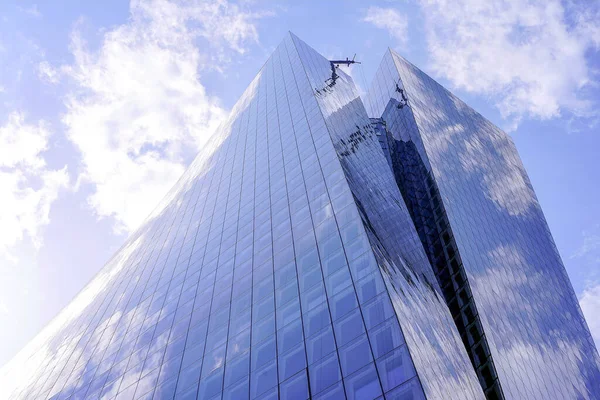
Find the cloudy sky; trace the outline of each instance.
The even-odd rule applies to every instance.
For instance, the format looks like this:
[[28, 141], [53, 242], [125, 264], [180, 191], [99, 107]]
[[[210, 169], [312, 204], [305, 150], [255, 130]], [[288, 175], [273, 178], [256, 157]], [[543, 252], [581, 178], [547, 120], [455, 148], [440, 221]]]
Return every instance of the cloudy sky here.
[[0, 328], [0, 366], [9, 360], [92, 278], [159, 201], [227, 113], [287, 31], [292, 31], [327, 57], [355, 57], [363, 63], [349, 71], [364, 91], [388, 46], [395, 49], [513, 136], [533, 183], [595, 339], [600, 344], [600, 113], [600, 4], [587, 1], [531, 0], [387, 0], [367, 5], [366, 1], [225, 1], [114, 0], [94, 1], [63, 0], [30, 1], [7, 0], [0, 2]]

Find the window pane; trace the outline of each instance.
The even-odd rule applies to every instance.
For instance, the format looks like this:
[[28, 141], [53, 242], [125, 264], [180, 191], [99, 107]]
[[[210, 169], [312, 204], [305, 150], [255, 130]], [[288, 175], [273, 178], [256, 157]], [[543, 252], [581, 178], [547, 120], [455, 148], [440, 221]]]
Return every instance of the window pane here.
[[390, 390], [416, 375], [415, 371], [406, 346], [401, 346], [382, 358], [377, 360], [377, 366], [381, 379], [384, 391]]
[[281, 384], [281, 400], [305, 400], [309, 398], [308, 387], [308, 383], [306, 374], [306, 370], [303, 371], [294, 376]]
[[371, 349], [366, 335], [361, 336], [339, 350], [341, 364], [343, 376], [346, 376], [356, 371], [372, 361]]
[[345, 379], [346, 392], [348, 400], [369, 400], [374, 399], [382, 394], [380, 384], [374, 364], [371, 364]]
[[339, 367], [337, 353], [333, 353], [315, 364], [309, 367], [311, 389], [312, 393], [316, 394], [335, 383], [341, 379], [341, 375]]

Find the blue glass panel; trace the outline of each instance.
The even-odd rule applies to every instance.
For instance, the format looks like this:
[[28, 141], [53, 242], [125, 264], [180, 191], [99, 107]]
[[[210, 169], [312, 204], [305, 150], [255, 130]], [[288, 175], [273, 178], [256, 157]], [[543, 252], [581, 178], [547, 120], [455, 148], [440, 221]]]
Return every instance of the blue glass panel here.
[[306, 370], [303, 370], [289, 379], [285, 381], [281, 384], [281, 400], [305, 400], [309, 398], [308, 385]]
[[345, 382], [347, 398], [350, 400], [371, 400], [379, 397], [382, 393], [380, 384], [377, 376], [377, 372], [373, 364], [370, 364], [346, 378]]
[[333, 353], [322, 359], [316, 363], [309, 366], [310, 383], [311, 387], [311, 393], [317, 394], [342, 379], [337, 354]]
[[[393, 51], [387, 51], [366, 97], [373, 117], [381, 117], [378, 136], [425, 248], [444, 290], [441, 297], [445, 298], [484, 387], [498, 386], [498, 397], [539, 399], [596, 398], [600, 392], [600, 359], [592, 341], [537, 199], [511, 138], [424, 73]], [[428, 382], [417, 362], [416, 368], [423, 384]]]

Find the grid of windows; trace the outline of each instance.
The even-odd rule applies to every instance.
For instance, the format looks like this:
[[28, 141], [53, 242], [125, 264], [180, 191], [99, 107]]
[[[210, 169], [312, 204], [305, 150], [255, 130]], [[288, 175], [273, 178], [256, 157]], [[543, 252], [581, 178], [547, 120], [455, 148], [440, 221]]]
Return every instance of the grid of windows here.
[[210, 399], [277, 398], [292, 399], [348, 397], [352, 399], [424, 397], [400, 324], [330, 135], [298, 51], [300, 41], [289, 35], [273, 54], [237, 104], [229, 118], [147, 222], [131, 238], [99, 274], [32, 344], [29, 354], [20, 367], [28, 371], [28, 380], [14, 392], [13, 398], [85, 399]]
[[[483, 394], [445, 303], [442, 294], [398, 188], [363, 105], [351, 78], [342, 71], [338, 71], [335, 85], [327, 91], [316, 96], [353, 196], [381, 271], [407, 343], [408, 348], [426, 397], [444, 399], [451, 393], [457, 398], [483, 399]], [[330, 63], [307, 45], [299, 41], [298, 48], [312, 86], [318, 88], [331, 77]]]
[[[445, 210], [436, 184], [416, 151], [414, 143], [397, 140], [382, 125], [379, 129], [385, 142], [384, 151], [390, 154], [388, 162], [392, 167], [399, 187], [406, 202], [424, 248], [437, 277], [445, 299], [472, 363], [478, 375], [482, 387], [488, 400], [496, 400], [504, 398], [481, 323], [478, 316], [477, 308], [471, 295], [471, 291]], [[390, 102], [387, 107], [398, 107], [394, 102]]]
[[[456, 252], [460, 255], [466, 278], [490, 352], [504, 396], [513, 399], [597, 399], [600, 394], [600, 360], [533, 190], [513, 143], [508, 136], [437, 83], [393, 51], [388, 51], [369, 90], [368, 107], [373, 115], [382, 118], [395, 141], [413, 144], [415, 154], [435, 182], [451, 230]], [[402, 101], [409, 105], [400, 107]], [[423, 212], [427, 207], [419, 205]]]

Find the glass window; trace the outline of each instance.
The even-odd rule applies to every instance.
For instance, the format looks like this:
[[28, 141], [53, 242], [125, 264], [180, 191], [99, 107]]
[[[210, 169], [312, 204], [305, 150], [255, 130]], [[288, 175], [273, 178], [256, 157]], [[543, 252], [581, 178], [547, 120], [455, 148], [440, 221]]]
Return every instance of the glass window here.
[[309, 365], [319, 360], [336, 349], [335, 344], [333, 333], [331, 327], [329, 327], [322, 331], [318, 334], [306, 340], [307, 352], [308, 361]]
[[337, 355], [335, 352], [309, 367], [311, 390], [312, 394], [317, 394], [328, 387], [341, 380], [341, 375]]
[[343, 376], [347, 376], [351, 374], [373, 361], [369, 342], [366, 335], [362, 335], [345, 346], [339, 349], [339, 354]]
[[370, 329], [378, 325], [389, 318], [396, 315], [395, 313], [387, 293], [382, 293], [381, 295], [370, 301], [362, 306], [363, 314], [367, 329]]
[[340, 249], [326, 259], [323, 266], [323, 272], [326, 277], [336, 272], [342, 268], [346, 267], [345, 255], [342, 249]]
[[267, 278], [263, 278], [259, 283], [254, 286], [254, 303], [273, 293], [273, 280], [271, 277], [270, 273]]
[[227, 346], [227, 358], [228, 360], [235, 357], [240, 354], [244, 353], [248, 349], [250, 345], [250, 329], [246, 330], [234, 338], [230, 339]]
[[253, 320], [259, 321], [268, 316], [274, 313], [274, 300], [272, 296], [269, 296], [258, 304], [253, 305]]
[[381, 388], [375, 367], [373, 364], [369, 364], [369, 365], [350, 376], [345, 379], [345, 383], [347, 398], [350, 400], [372, 400], [382, 395]]
[[315, 400], [345, 400], [346, 396], [344, 391], [344, 387], [341, 381], [329, 387], [323, 391], [317, 394], [312, 393], [312, 398]]
[[162, 384], [155, 389], [154, 396], [157, 398], [163, 398], [167, 399], [169, 398], [173, 398], [175, 391], [177, 381], [174, 379]]
[[198, 397], [204, 399], [208, 399], [213, 396], [217, 395], [222, 390], [223, 378], [223, 369], [221, 368], [211, 375], [203, 379], [200, 383]]
[[334, 296], [339, 293], [344, 289], [352, 285], [352, 280], [349, 270], [345, 267], [339, 269], [334, 273], [326, 278], [326, 283], [327, 293], [329, 297]]
[[277, 291], [277, 307], [284, 305], [290, 301], [298, 298], [298, 287], [295, 279], [289, 282], [285, 287], [283, 287]]
[[384, 390], [386, 392], [401, 384], [415, 375], [415, 371], [406, 346], [405, 345], [398, 348], [377, 360], [377, 366]]
[[212, 351], [226, 344], [227, 336], [227, 332], [228, 326], [223, 326], [218, 329], [213, 331], [208, 334], [206, 342], [206, 347], [205, 352], [207, 353]]
[[306, 370], [302, 370], [302, 371], [287, 380], [280, 385], [280, 392], [282, 400], [305, 400], [309, 398], [308, 387], [308, 383], [306, 374]]
[[212, 352], [206, 354], [204, 358], [204, 365], [202, 371], [202, 376], [204, 377], [211, 373], [216, 369], [223, 366], [226, 348], [227, 347], [223, 345]]
[[339, 294], [334, 297], [330, 302], [332, 318], [336, 320], [347, 314], [358, 306], [355, 292], [353, 287], [349, 287]]
[[293, 280], [295, 281], [296, 275], [296, 267], [294, 262], [292, 262], [275, 270], [275, 277], [277, 286], [280, 287], [286, 286], [287, 284]]
[[326, 301], [327, 299], [323, 282], [320, 282], [319, 284], [307, 291], [301, 293], [302, 311], [306, 312], [319, 305]]
[[296, 298], [281, 308], [277, 310], [277, 323], [279, 327], [284, 326], [300, 317], [300, 304], [298, 298]]
[[300, 287], [303, 292], [312, 288], [316, 285], [322, 282], [322, 273], [319, 267], [314, 269], [303, 272], [300, 275]]
[[202, 358], [204, 351], [204, 343], [200, 343], [186, 349], [183, 357], [182, 364], [183, 367], [186, 367], [191, 364]]
[[254, 370], [260, 367], [268, 362], [272, 360], [276, 357], [276, 343], [275, 336], [271, 336], [271, 337], [262, 343], [258, 345], [253, 346], [251, 350], [252, 356], [252, 369]]
[[254, 398], [263, 393], [269, 389], [277, 385], [277, 363], [275, 362], [259, 370], [255, 371], [251, 374], [251, 398]]
[[337, 345], [341, 347], [355, 338], [364, 332], [364, 326], [360, 310], [356, 309], [351, 312], [341, 319], [335, 322], [334, 323], [336, 338]]
[[240, 400], [249, 399], [249, 378], [247, 377], [240, 381], [235, 385], [230, 387], [226, 387], [223, 393], [223, 400]]
[[404, 340], [396, 317], [392, 317], [384, 323], [376, 328], [368, 332], [369, 337], [371, 341], [373, 352], [376, 359], [384, 355], [400, 345], [404, 344]]
[[[179, 385], [178, 383], [177, 391], [175, 395], [175, 397], [179, 400], [179, 399], [184, 400], [196, 400], [198, 388], [197, 383], [191, 386], [190, 386], [183, 390], [181, 390]], [[123, 399], [129, 399], [132, 397], [123, 397]], [[119, 400], [122, 398], [118, 397], [114, 400]], [[133, 396], [133, 393], [130, 394]]]
[[422, 389], [420, 384], [417, 378], [413, 378], [398, 387], [390, 392], [386, 393], [386, 399], [391, 400], [425, 400], [425, 396]]
[[242, 356], [236, 359], [227, 362], [225, 369], [225, 385], [226, 387], [238, 381], [249, 374], [250, 362], [248, 352]]
[[229, 333], [230, 337], [235, 336], [239, 334], [251, 326], [251, 312], [249, 308], [231, 318], [229, 324]]
[[252, 333], [252, 341], [253, 345], [260, 342], [275, 333], [275, 320], [274, 316], [270, 316], [264, 320], [253, 324]]
[[380, 293], [386, 291], [385, 283], [384, 282], [379, 271], [378, 270], [355, 282], [356, 290], [358, 297], [360, 303], [363, 304], [371, 299]]
[[303, 339], [303, 331], [301, 321], [302, 320], [298, 319], [296, 321], [290, 324], [278, 331], [278, 337], [279, 353], [285, 353], [293, 348], [293, 347], [298, 345]]
[[330, 324], [329, 309], [326, 302], [322, 304], [309, 312], [303, 318], [305, 333], [309, 337], [324, 328]]
[[279, 400], [279, 398], [278, 387], [274, 387], [271, 389], [257, 397], [256, 400]]
[[187, 341], [186, 346], [196, 344], [205, 341], [208, 325], [208, 321], [204, 319], [204, 321], [190, 328], [188, 332]]
[[282, 381], [293, 375], [302, 369], [306, 368], [306, 357], [304, 345], [298, 345], [295, 349], [284, 355], [279, 355], [279, 380]]

